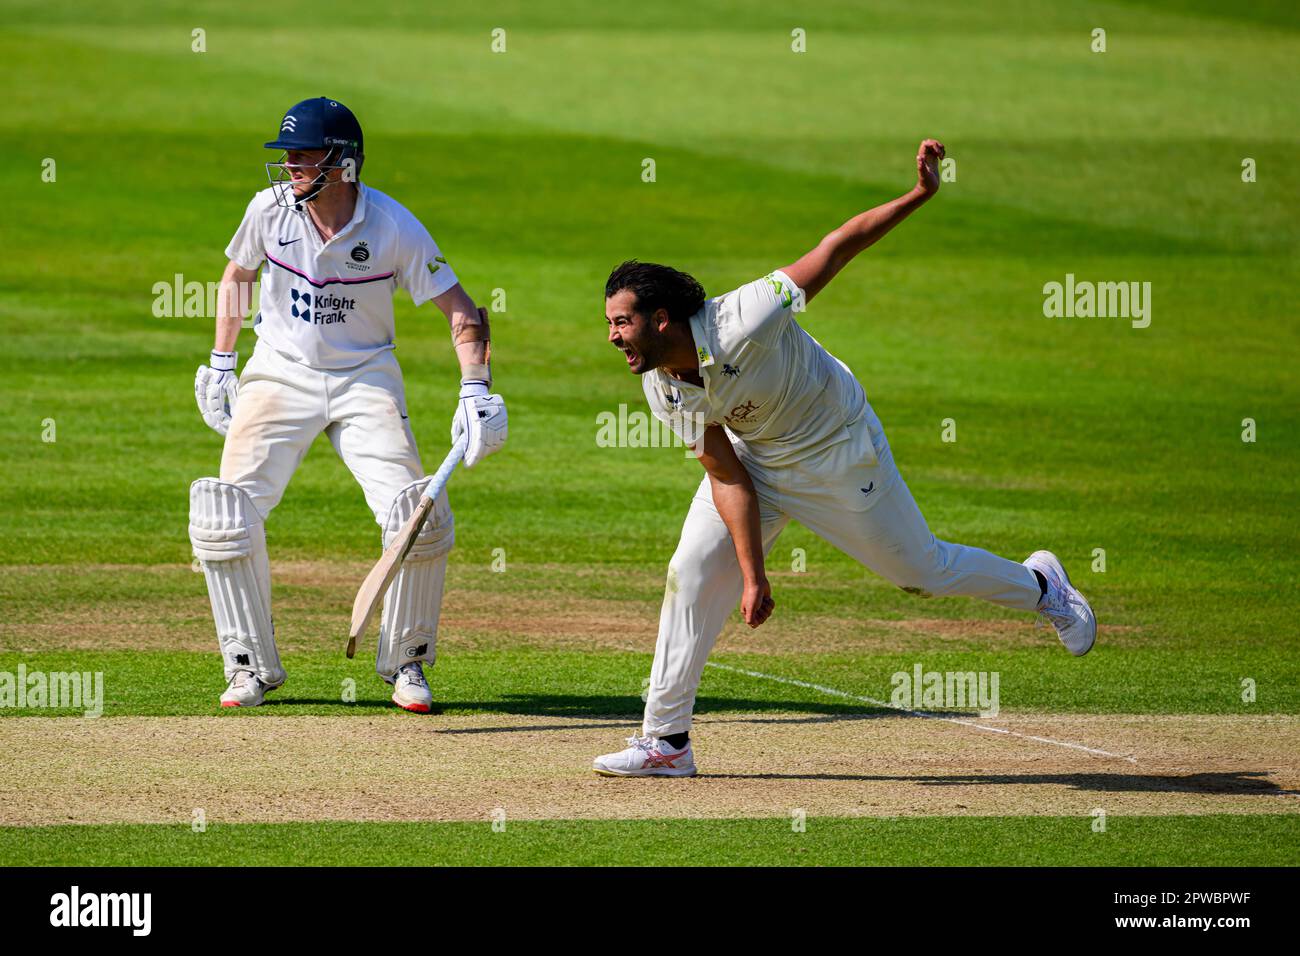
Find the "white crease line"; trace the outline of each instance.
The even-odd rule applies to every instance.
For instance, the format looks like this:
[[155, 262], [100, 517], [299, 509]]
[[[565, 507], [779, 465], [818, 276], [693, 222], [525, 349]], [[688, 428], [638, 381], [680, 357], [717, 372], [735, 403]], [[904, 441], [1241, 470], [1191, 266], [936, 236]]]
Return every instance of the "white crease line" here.
[[985, 725], [968, 720], [898, 707], [891, 703], [864, 696], [853, 694], [819, 684], [753, 671], [710, 661], [705, 665], [744, 675], [814, 690], [826, 694], [899, 711], [904, 714], [956, 724], [987, 732], [996, 733], [1126, 761], [1136, 764], [1135, 758], [1077, 744]]

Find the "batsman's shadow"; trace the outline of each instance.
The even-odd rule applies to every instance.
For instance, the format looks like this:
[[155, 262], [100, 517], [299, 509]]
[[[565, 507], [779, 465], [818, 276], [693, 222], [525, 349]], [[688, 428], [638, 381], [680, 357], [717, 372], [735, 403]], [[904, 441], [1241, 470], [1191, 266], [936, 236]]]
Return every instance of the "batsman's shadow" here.
[[[527, 716], [587, 718], [623, 724], [640, 724], [644, 706], [638, 698], [606, 695], [504, 694], [498, 698], [474, 700], [435, 700], [431, 714], [435, 716], [445, 712]], [[711, 722], [768, 723], [797, 723], [907, 716], [889, 708], [871, 709], [860, 705], [738, 698], [700, 698], [698, 716]], [[335, 697], [284, 696], [274, 695], [258, 711], [265, 714], [285, 706], [326, 706], [345, 714], [348, 710], [385, 711], [395, 710], [388, 697], [362, 698], [344, 703]], [[483, 727], [443, 731], [448, 733], [505, 732], [513, 728]], [[527, 729], [573, 729], [573, 723], [551, 726], [530, 725]], [[746, 715], [736, 718], [720, 716], [729, 713]], [[764, 712], [775, 712], [773, 716], [764, 716]], [[808, 716], [791, 716], [800, 713]]]
[[1064, 786], [1074, 790], [1104, 793], [1168, 793], [1222, 795], [1252, 795], [1271, 796], [1300, 795], [1300, 791], [1283, 788], [1273, 781], [1268, 771], [1223, 771], [1180, 774], [1094, 773], [961, 774], [947, 775], [794, 774], [710, 774], [706, 776], [719, 779], [790, 780], [824, 780], [914, 783], [921, 786], [999, 786], [1044, 785]]
[[[329, 706], [337, 709], [342, 713], [349, 709], [384, 710], [393, 710], [396, 706], [387, 698], [363, 699], [347, 702], [341, 701], [337, 698], [292, 697], [270, 696], [259, 710], [265, 713], [274, 713], [275, 707], [292, 705], [307, 706]], [[434, 713], [440, 712], [435, 708]]]

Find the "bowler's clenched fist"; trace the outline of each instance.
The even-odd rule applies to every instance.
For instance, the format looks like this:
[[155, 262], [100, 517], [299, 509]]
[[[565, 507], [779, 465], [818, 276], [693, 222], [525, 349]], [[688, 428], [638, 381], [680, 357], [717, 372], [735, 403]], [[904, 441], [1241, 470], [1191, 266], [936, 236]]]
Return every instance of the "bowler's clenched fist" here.
[[934, 139], [925, 139], [920, 145], [916, 158], [918, 182], [918, 188], [927, 195], [931, 195], [937, 192], [940, 186], [939, 163], [946, 155], [945, 145]]

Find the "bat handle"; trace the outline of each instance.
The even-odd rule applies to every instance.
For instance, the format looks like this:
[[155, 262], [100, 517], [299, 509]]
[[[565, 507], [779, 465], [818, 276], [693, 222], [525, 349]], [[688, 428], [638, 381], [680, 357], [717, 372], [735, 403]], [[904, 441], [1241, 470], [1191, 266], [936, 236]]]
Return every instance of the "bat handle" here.
[[423, 494], [425, 498], [436, 501], [437, 497], [441, 494], [457, 464], [462, 460], [468, 445], [468, 434], [462, 434], [453, 446], [442, 463], [429, 481]]

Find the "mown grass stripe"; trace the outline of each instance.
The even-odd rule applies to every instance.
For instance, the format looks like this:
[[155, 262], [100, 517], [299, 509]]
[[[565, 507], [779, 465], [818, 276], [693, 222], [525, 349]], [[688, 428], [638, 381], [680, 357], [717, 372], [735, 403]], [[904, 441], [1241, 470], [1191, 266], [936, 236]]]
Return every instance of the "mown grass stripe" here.
[[492, 823], [410, 823], [334, 822], [305, 824], [214, 824], [199, 833], [184, 825], [133, 825], [0, 828], [0, 865], [470, 865], [680, 865], [947, 866], [1044, 865], [1061, 866], [1294, 866], [1300, 844], [1300, 815], [1107, 817], [1100, 831], [1097, 817], [1014, 817], [804, 818], [800, 833], [792, 815], [758, 819], [624, 821], [504, 821], [504, 829], [494, 830]]

